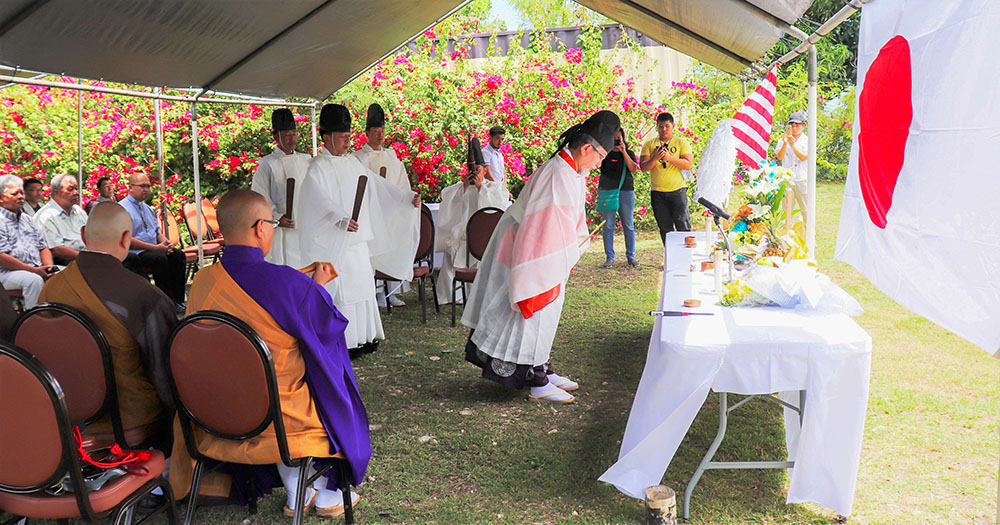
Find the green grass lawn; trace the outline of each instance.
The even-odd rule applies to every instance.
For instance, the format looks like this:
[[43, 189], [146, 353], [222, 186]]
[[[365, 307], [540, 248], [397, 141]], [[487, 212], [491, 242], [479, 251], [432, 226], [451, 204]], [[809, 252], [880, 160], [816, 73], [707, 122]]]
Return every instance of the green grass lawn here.
[[[451, 328], [446, 308], [422, 325], [415, 291], [402, 296], [410, 305], [383, 317], [388, 338], [378, 353], [355, 360], [355, 368], [371, 420], [374, 454], [356, 513], [360, 523], [636, 523], [644, 520], [641, 503], [596, 480], [616, 459], [634, 393], [643, 367], [653, 319], [645, 314], [657, 305], [662, 249], [657, 235], [644, 231], [639, 239], [640, 270], [625, 268], [623, 256], [611, 271], [597, 268], [604, 259], [599, 241], [593, 244], [572, 275], [551, 359], [556, 369], [581, 383], [577, 405], [541, 404], [479, 377], [479, 370], [462, 359], [467, 328]], [[856, 320], [871, 334], [874, 344], [869, 407], [852, 523], [992, 523], [996, 505], [1000, 361], [943, 329], [897, 305], [846, 264], [832, 260], [843, 185], [820, 185], [817, 208], [822, 226], [817, 235], [819, 267], [862, 303], [866, 312]], [[692, 496], [692, 523], [828, 523], [837, 517], [829, 510], [812, 505], [785, 505], [787, 475], [782, 470], [708, 471]], [[783, 459], [784, 455], [782, 415], [771, 403], [751, 402], [730, 416], [730, 428], [717, 460]], [[710, 395], [664, 477], [664, 483], [680, 494], [714, 436], [717, 423], [717, 398]], [[278, 492], [262, 502], [255, 517], [236, 507], [202, 508], [198, 516], [201, 523], [283, 523], [291, 520], [280, 514], [285, 494]]]

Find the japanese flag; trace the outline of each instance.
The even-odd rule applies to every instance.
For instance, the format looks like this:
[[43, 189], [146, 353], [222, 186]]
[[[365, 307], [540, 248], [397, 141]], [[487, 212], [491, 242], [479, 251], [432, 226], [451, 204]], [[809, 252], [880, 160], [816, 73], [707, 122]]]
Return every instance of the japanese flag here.
[[906, 307], [1000, 357], [1000, 57], [995, 40], [1000, 33], [1000, 3], [995, 0], [879, 0], [863, 7], [860, 33], [856, 115], [853, 130], [854, 136], [835, 257], [855, 266], [881, 290]]

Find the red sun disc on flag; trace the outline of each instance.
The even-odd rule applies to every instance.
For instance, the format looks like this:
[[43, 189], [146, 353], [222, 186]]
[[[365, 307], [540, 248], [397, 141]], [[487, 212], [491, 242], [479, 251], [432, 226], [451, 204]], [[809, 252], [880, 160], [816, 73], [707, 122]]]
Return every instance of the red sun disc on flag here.
[[897, 34], [882, 47], [866, 73], [858, 105], [860, 127], [858, 136], [859, 148], [858, 166], [860, 187], [870, 219], [878, 227], [884, 229], [887, 224], [886, 216], [892, 204], [893, 194], [904, 160], [906, 143], [913, 114], [911, 96], [911, 63], [909, 42]]

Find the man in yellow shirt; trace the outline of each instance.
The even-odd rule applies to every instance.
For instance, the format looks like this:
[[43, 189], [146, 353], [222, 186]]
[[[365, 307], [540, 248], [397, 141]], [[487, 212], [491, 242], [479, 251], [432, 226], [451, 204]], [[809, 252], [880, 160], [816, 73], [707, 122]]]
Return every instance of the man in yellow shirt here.
[[658, 137], [646, 142], [643, 146], [640, 155], [640, 170], [649, 172], [651, 184], [651, 205], [663, 241], [666, 233], [672, 231], [690, 231], [689, 208], [686, 185], [680, 170], [692, 170], [693, 157], [690, 145], [684, 138], [674, 133], [674, 120], [672, 114], [664, 112], [657, 115], [657, 125]]

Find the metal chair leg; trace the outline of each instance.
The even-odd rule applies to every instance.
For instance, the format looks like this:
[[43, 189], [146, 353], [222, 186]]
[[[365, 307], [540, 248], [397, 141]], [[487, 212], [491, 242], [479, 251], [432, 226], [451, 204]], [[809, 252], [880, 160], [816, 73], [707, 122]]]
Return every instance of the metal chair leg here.
[[389, 292], [388, 281], [383, 280], [383, 290], [385, 297], [386, 304], [387, 310], [387, 315], [391, 315], [392, 309], [392, 305], [389, 299]]
[[301, 525], [304, 518], [305, 495], [308, 487], [307, 480], [309, 476], [308, 472], [312, 465], [312, 457], [307, 457], [302, 459], [298, 478], [296, 499], [295, 506], [294, 525]]
[[419, 279], [419, 298], [421, 305], [421, 315], [422, 323], [426, 325], [426, 306], [425, 302], [426, 296], [425, 284], [425, 279], [422, 275]]
[[355, 524], [352, 498], [350, 486], [350, 471], [348, 462], [345, 460], [340, 460], [340, 473], [341, 487], [345, 511], [344, 518], [346, 524], [350, 525]]
[[205, 464], [202, 460], [197, 461], [193, 472], [192, 481], [188, 496], [188, 505], [185, 514], [184, 525], [191, 525], [193, 522], [193, 518], [197, 502], [197, 498], [200, 488], [201, 479], [204, 473]]
[[453, 279], [451, 295], [451, 327], [455, 327], [456, 311], [456, 307], [455, 303], [457, 298], [456, 293], [456, 283]]
[[434, 301], [434, 306], [436, 310], [436, 313], [440, 313], [440, 306], [438, 302], [438, 296], [436, 288], [436, 279], [434, 275], [432, 270], [429, 275], [431, 281], [431, 285], [432, 293]]

